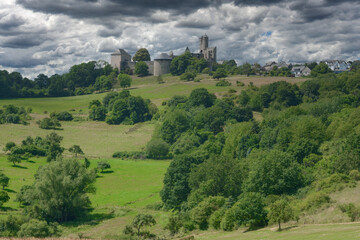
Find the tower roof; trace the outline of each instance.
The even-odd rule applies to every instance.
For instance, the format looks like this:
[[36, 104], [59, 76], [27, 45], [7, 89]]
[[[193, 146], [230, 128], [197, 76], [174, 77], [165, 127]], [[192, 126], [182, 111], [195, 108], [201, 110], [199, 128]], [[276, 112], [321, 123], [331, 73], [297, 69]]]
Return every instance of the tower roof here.
[[119, 49], [117, 50], [113, 53], [110, 55], [130, 55], [123, 49]]
[[172, 60], [172, 58], [166, 53], [162, 53], [156, 57], [155, 60]]

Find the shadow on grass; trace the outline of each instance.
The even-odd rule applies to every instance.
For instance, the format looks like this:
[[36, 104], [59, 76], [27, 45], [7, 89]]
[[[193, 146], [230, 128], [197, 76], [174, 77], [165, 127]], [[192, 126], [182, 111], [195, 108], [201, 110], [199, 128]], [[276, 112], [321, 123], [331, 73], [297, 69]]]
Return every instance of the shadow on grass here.
[[105, 170], [102, 172], [101, 173], [105, 174], [109, 174], [115, 172], [112, 170]]
[[27, 167], [18, 165], [13, 165], [13, 167], [23, 169], [29, 169]]
[[17, 193], [17, 192], [11, 189], [4, 189], [4, 191], [11, 193]]
[[28, 160], [27, 162], [32, 163], [36, 163], [36, 162], [32, 160]]
[[285, 228], [281, 228], [280, 231], [279, 230], [278, 228], [277, 232], [279, 232], [291, 230], [293, 228], [299, 227], [296, 225], [293, 226], [290, 226]]
[[62, 224], [63, 226], [70, 227], [77, 227], [84, 224], [92, 226], [98, 225], [101, 222], [115, 217], [114, 213], [112, 212], [110, 213], [92, 213], [83, 218], [76, 221], [68, 222]]

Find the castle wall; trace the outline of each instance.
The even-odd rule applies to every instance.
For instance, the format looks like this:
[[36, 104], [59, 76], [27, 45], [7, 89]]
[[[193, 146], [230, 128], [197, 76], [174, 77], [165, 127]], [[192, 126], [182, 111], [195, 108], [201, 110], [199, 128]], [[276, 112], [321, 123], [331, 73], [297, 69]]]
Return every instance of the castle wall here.
[[146, 65], [147, 63], [149, 75], [154, 75], [154, 61], [145, 61]]
[[121, 65], [121, 55], [111, 55], [111, 66], [114, 68], [118, 69], [120, 73]]
[[158, 76], [169, 73], [170, 71], [171, 60], [167, 59], [156, 59], [154, 62], [154, 76]]

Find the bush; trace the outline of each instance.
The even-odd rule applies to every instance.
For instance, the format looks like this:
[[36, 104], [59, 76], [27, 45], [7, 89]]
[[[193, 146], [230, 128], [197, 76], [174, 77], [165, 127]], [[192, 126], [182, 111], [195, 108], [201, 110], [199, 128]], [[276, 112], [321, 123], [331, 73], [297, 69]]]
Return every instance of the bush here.
[[130, 76], [126, 74], [119, 74], [118, 77], [119, 83], [120, 81], [120, 85], [122, 88], [126, 88], [131, 86], [131, 84], [132, 80]]
[[60, 121], [71, 121], [73, 120], [73, 116], [69, 112], [63, 111], [65, 112], [58, 112], [60, 113], [54, 112], [53, 111], [50, 115], [51, 118], [55, 118]]
[[10, 197], [8, 196], [7, 192], [3, 191], [0, 191], [0, 207], [2, 207], [2, 205], [8, 201], [9, 201]]
[[147, 155], [148, 158], [157, 159], [164, 159], [168, 157], [169, 149], [169, 144], [167, 144], [164, 140], [160, 139], [151, 139], [153, 140], [149, 141], [146, 147], [146, 151]]
[[22, 224], [24, 223], [24, 219], [17, 217], [12, 216], [14, 215], [7, 215], [9, 216], [5, 219], [1, 219], [0, 222], [0, 236], [3, 237], [17, 237], [17, 233], [18, 233], [20, 229]]
[[348, 203], [350, 204], [343, 204], [338, 206], [340, 210], [344, 213], [346, 213], [351, 220], [352, 222], [356, 221], [360, 219], [360, 208], [355, 206], [353, 203]]
[[232, 85], [229, 81], [223, 80], [222, 80], [218, 82], [217, 81], [216, 86], [231, 86]]
[[18, 237], [29, 237], [42, 238], [52, 236], [57, 233], [57, 229], [55, 224], [50, 226], [46, 221], [41, 221], [37, 219], [31, 219], [30, 221], [21, 225], [20, 231], [17, 233]]
[[116, 152], [111, 156], [114, 158], [131, 159], [145, 159], [146, 157], [146, 153], [141, 151], [128, 152], [126, 151], [118, 151], [120, 152]]
[[303, 202], [301, 208], [301, 210], [310, 211], [318, 209], [324, 205], [329, 203], [330, 202], [330, 198], [329, 195], [321, 191], [320, 192], [316, 192], [309, 194]]
[[107, 111], [105, 107], [103, 106], [98, 106], [92, 105], [90, 109], [89, 115], [89, 119], [96, 121], [104, 121], [106, 117]]
[[60, 127], [61, 127], [61, 125], [59, 121], [57, 119], [53, 118], [45, 118], [42, 120], [38, 120], [37, 123], [38, 124], [40, 128], [45, 129], [54, 129], [54, 130]]
[[196, 77], [196, 73], [194, 72], [186, 72], [180, 75], [180, 80], [191, 81], [193, 81]]
[[149, 74], [148, 69], [148, 67], [146, 63], [142, 61], [140, 61], [135, 64], [135, 74], [136, 74], [141, 77], [145, 76]]
[[99, 162], [98, 163], [97, 168], [101, 170], [102, 174], [104, 170], [107, 169], [111, 168], [111, 165], [106, 161], [101, 161]]

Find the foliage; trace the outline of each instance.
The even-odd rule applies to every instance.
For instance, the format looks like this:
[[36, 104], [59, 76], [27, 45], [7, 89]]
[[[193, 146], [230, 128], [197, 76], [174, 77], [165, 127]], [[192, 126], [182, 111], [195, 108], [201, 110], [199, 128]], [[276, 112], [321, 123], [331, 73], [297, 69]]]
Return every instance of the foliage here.
[[151, 59], [150, 60], [150, 55], [147, 49], [145, 48], [140, 48], [135, 54], [133, 57], [133, 61], [150, 61]]
[[140, 61], [135, 64], [135, 74], [136, 74], [141, 77], [145, 76], [149, 74], [148, 67], [146, 63], [142, 61]]
[[13, 142], [7, 142], [5, 145], [5, 147], [3, 149], [4, 152], [11, 151], [12, 148], [16, 146], [17, 145]]
[[31, 188], [24, 190], [23, 195], [32, 196], [28, 199], [30, 206], [27, 207], [31, 216], [40, 217], [49, 221], [65, 222], [83, 217], [89, 210], [90, 204], [91, 204], [87, 193], [94, 193], [95, 191], [93, 184], [96, 178], [94, 171], [89, 171], [81, 164], [77, 161], [72, 159], [64, 159], [51, 162], [38, 169], [34, 183]]
[[60, 127], [61, 127], [60, 121], [55, 118], [45, 118], [41, 120], [38, 120], [37, 123], [38, 124], [40, 128], [45, 129], [54, 129], [54, 130], [59, 128]]
[[278, 223], [279, 229], [278, 227], [278, 231], [281, 231], [281, 222], [285, 222], [284, 223], [290, 220], [294, 217], [294, 212], [293, 210], [286, 199], [282, 198], [283, 199], [280, 199], [271, 204], [269, 207], [268, 217], [270, 222]]
[[291, 194], [296, 192], [303, 184], [303, 179], [300, 167], [293, 157], [289, 154], [276, 150], [271, 150], [273, 151], [255, 153], [250, 156], [252, 159], [250, 166], [249, 176], [245, 186], [247, 192], [259, 192], [265, 195], [274, 194]]
[[189, 81], [193, 81], [196, 77], [196, 73], [194, 72], [189, 72], [191, 71], [187, 72], [186, 72], [180, 75], [180, 79], [182, 80]]
[[352, 222], [356, 221], [360, 219], [360, 208], [356, 206], [352, 203], [348, 203], [350, 204], [342, 204], [338, 206], [340, 210], [344, 213], [346, 213], [351, 220]]
[[237, 197], [241, 192], [243, 182], [246, 175], [244, 172], [244, 168], [239, 161], [228, 157], [217, 157], [212, 157], [192, 169], [189, 178], [189, 185], [193, 191], [201, 187], [201, 183], [206, 183], [206, 188], [204, 189], [202, 194], [206, 196], [212, 196]]
[[176, 110], [172, 112], [170, 112], [166, 115], [163, 123], [160, 130], [160, 135], [162, 139], [166, 142], [171, 144], [175, 142], [181, 135], [184, 132], [190, 127], [190, 124], [189, 119], [185, 111], [181, 110]]
[[148, 214], [139, 214], [137, 215], [136, 215], [131, 224], [132, 225], [127, 225], [123, 231], [124, 234], [133, 236], [135, 235], [144, 239], [153, 238], [156, 236], [147, 231], [143, 231], [144, 227], [150, 227], [155, 225], [156, 221], [152, 215]]
[[56, 225], [52, 224], [53, 225], [49, 225], [46, 221], [42, 221], [37, 219], [30, 219], [29, 221], [21, 225], [20, 231], [17, 233], [18, 237], [28, 237], [43, 238], [55, 235], [58, 231]]
[[107, 111], [107, 110], [104, 106], [100, 105], [100, 106], [91, 105], [89, 113], [89, 119], [96, 121], [104, 121], [106, 117]]
[[208, 228], [209, 223], [208, 221], [210, 217], [214, 212], [222, 207], [225, 203], [225, 198], [220, 196], [217, 196], [213, 197], [209, 197], [205, 199], [201, 202], [194, 208], [191, 211], [191, 218], [194, 223], [198, 225], [199, 229], [204, 230]]
[[210, 107], [214, 104], [216, 97], [214, 94], [209, 93], [207, 89], [203, 88], [198, 88], [192, 91], [188, 100], [188, 103], [190, 107], [200, 106], [201, 105], [205, 107]]
[[76, 159], [78, 154], [83, 155], [84, 153], [80, 147], [79, 145], [74, 145], [69, 148], [69, 152], [73, 153], [75, 156]]
[[149, 141], [146, 147], [146, 153], [148, 158], [157, 159], [164, 159], [168, 157], [169, 149], [169, 144], [164, 141], [165, 140], [159, 139], [151, 139], [153, 140]]
[[9, 185], [10, 178], [3, 173], [0, 173], [0, 185], [2, 186], [3, 190]]
[[218, 82], [217, 81], [216, 86], [231, 86], [232, 85], [229, 81], [223, 80], [222, 80]]
[[225, 69], [223, 68], [217, 68], [213, 75], [214, 80], [215, 79], [219, 79], [227, 77], [227, 73]]
[[222, 229], [226, 231], [231, 231], [237, 226], [243, 225], [248, 226], [250, 230], [259, 227], [264, 227], [267, 223], [267, 213], [265, 209], [265, 205], [264, 200], [262, 195], [258, 193], [249, 192], [243, 194], [239, 196], [239, 201], [234, 204], [231, 208], [227, 210], [221, 224]]
[[99, 163], [98, 161], [97, 168], [101, 170], [101, 172], [102, 174], [104, 170], [107, 169], [111, 168], [111, 165], [106, 161], [100, 161]]
[[135, 151], [133, 152], [123, 151], [121, 152], [116, 152], [111, 156], [114, 158], [131, 159], [145, 159], [146, 157], [146, 153], [142, 151]]
[[50, 115], [50, 118], [55, 118], [60, 121], [72, 121], [73, 119], [73, 115], [66, 111], [62, 112], [58, 112], [60, 113], [54, 112], [53, 111]]
[[2, 207], [4, 203], [7, 203], [5, 202], [9, 201], [10, 197], [8, 195], [6, 191], [0, 191], [0, 207]]
[[13, 216], [14, 215], [7, 215], [9, 216], [5, 219], [1, 219], [0, 222], [0, 236], [5, 237], [17, 237], [17, 233], [18, 233], [21, 227], [21, 225], [26, 221], [22, 218]]
[[123, 88], [127, 88], [131, 86], [131, 84], [132, 80], [130, 76], [126, 74], [119, 74], [118, 77], [119, 82], [121, 87]]
[[111, 93], [105, 96], [104, 101], [104, 106], [109, 109], [109, 113], [105, 119], [108, 124], [118, 124], [122, 123], [127, 124], [133, 124], [150, 120], [152, 118], [152, 114], [155, 114], [157, 110], [152, 104], [149, 100], [146, 100], [139, 96], [135, 97], [130, 95], [129, 91], [125, 90], [119, 93]]
[[16, 163], [21, 163], [22, 159], [22, 156], [18, 154], [9, 154], [7, 158], [9, 162], [13, 163], [13, 166], [16, 166]]
[[164, 230], [169, 230], [171, 235], [173, 236], [178, 233], [183, 225], [182, 220], [179, 216], [175, 215], [169, 217], [167, 225], [164, 228]]
[[190, 192], [189, 181], [189, 175], [192, 169], [195, 165], [199, 164], [204, 161], [207, 156], [202, 153], [194, 153], [192, 154], [186, 154], [175, 156], [166, 172], [164, 179], [164, 186], [160, 193], [161, 198], [166, 208], [171, 209], [179, 209], [182, 202], [186, 201], [187, 197]]
[[311, 76], [317, 77], [318, 76], [321, 74], [331, 73], [332, 72], [331, 70], [326, 63], [322, 62], [319, 63], [319, 64], [314, 67], [311, 71]]

